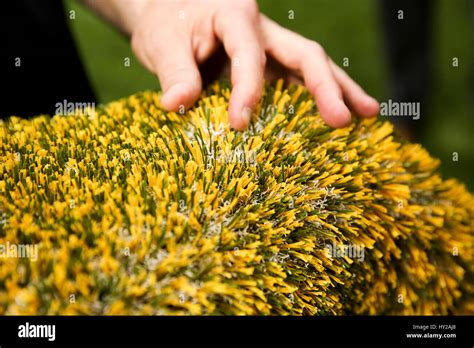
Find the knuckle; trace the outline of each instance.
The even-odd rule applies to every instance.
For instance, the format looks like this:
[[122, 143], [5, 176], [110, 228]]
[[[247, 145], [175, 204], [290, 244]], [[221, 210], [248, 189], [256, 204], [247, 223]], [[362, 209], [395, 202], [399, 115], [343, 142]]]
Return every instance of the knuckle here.
[[321, 92], [322, 91], [326, 89], [326, 85], [325, 81], [321, 80], [312, 80], [314, 81], [309, 81], [307, 82], [307, 86], [310, 91], [317, 96], [319, 96]]
[[131, 38], [131, 47], [134, 53], [137, 54], [138, 51], [139, 53], [140, 47], [140, 41], [141, 41], [139, 37], [138, 38], [138, 34], [133, 34]]
[[315, 55], [326, 56], [326, 53], [324, 49], [318, 42], [314, 41], [309, 41], [308, 44], [308, 50], [307, 50], [311, 55]]
[[145, 36], [142, 30], [135, 30], [131, 36], [131, 46], [133, 50], [137, 50], [142, 49], [144, 45], [143, 44], [145, 40]]
[[258, 5], [256, 1], [254, 0], [239, 0], [239, 4], [240, 8], [245, 16], [249, 17], [254, 21], [258, 19], [259, 11]]
[[256, 0], [239, 0], [239, 2], [243, 8], [249, 11], [256, 11], [258, 10], [258, 6]]
[[164, 49], [163, 45], [164, 39], [160, 33], [158, 32], [139, 31], [132, 35], [131, 44], [133, 50], [141, 50], [146, 54], [151, 57], [162, 54]]
[[194, 82], [196, 75], [196, 74], [195, 70], [189, 67], [182, 66], [178, 67], [171, 65], [164, 65], [162, 69], [167, 72], [169, 73], [167, 74], [166, 75], [166, 79], [168, 83], [173, 84], [180, 82], [184, 80], [186, 81], [188, 80]]

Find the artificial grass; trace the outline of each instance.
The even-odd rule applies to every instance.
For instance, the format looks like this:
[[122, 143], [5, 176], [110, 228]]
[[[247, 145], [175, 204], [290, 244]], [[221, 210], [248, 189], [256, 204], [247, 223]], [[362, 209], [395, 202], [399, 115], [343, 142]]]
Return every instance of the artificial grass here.
[[[226, 109], [230, 91], [226, 83], [215, 83], [191, 110], [182, 115], [161, 110], [158, 92], [144, 92], [105, 105], [87, 115], [42, 117], [26, 120], [13, 117], [0, 124], [0, 208], [4, 218], [0, 224], [0, 244], [38, 244], [37, 261], [25, 258], [0, 258], [0, 314], [273, 314], [292, 315], [359, 314], [440, 314], [463, 313], [472, 311], [473, 239], [474, 197], [457, 180], [442, 180], [437, 172], [438, 164], [420, 145], [400, 142], [392, 133], [392, 125], [372, 119], [358, 120], [345, 129], [332, 129], [325, 125], [315, 109], [313, 100], [301, 85], [284, 89], [281, 82], [267, 86], [250, 129], [241, 133], [228, 128]], [[354, 246], [364, 251], [363, 259], [329, 253], [329, 247]]]

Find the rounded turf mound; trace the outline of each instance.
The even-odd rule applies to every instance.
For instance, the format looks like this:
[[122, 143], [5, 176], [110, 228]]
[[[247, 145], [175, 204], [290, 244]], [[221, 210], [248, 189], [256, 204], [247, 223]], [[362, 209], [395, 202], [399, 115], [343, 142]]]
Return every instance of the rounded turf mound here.
[[0, 313], [7, 314], [332, 314], [440, 314], [466, 312], [473, 306], [467, 300], [472, 294], [474, 197], [456, 180], [443, 181], [436, 172], [438, 164], [419, 144], [402, 143], [392, 136], [392, 125], [374, 120], [357, 120], [347, 129], [330, 129], [320, 118], [308, 93], [300, 85], [282, 89], [282, 82], [267, 87], [249, 130], [240, 133], [229, 129], [226, 110], [230, 91], [227, 84], [215, 83], [191, 110], [182, 115], [161, 110], [158, 92], [143, 92], [76, 116], [59, 115], [25, 120], [13, 117], [0, 124]]

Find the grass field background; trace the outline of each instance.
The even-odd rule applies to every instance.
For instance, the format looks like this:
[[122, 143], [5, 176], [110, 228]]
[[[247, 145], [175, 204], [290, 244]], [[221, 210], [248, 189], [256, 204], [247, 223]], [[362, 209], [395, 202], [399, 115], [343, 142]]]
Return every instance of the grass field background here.
[[[429, 110], [423, 110], [426, 126], [419, 141], [435, 156], [443, 160], [441, 170], [445, 176], [456, 177], [465, 182], [470, 189], [474, 190], [472, 174], [474, 167], [474, 53], [474, 5], [467, 0], [441, 0], [436, 2], [433, 31], [435, 46], [433, 77]], [[262, 12], [287, 27], [321, 43], [336, 63], [341, 64], [343, 57], [350, 57], [350, 66], [345, 70], [372, 95], [381, 101], [389, 99], [388, 76], [377, 0], [260, 0], [259, 4]], [[158, 80], [144, 69], [134, 57], [128, 40], [112, 27], [81, 6], [77, 0], [65, 0], [67, 10], [75, 10], [75, 19], [70, 21], [89, 75], [100, 101], [107, 102], [142, 90], [159, 88]], [[459, 67], [452, 68], [452, 57], [459, 57]], [[126, 68], [123, 61], [128, 56], [132, 65]], [[291, 20], [287, 17], [290, 10], [294, 10], [295, 18]], [[458, 153], [458, 161], [453, 161], [453, 152]]]

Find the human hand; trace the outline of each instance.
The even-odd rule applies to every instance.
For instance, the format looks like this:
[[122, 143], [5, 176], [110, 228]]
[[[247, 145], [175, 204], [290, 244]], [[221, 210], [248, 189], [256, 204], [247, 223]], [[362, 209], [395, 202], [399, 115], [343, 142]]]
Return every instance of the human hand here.
[[158, 76], [164, 93], [161, 100], [163, 107], [176, 112], [181, 106], [189, 107], [197, 100], [202, 88], [202, 81], [198, 66], [208, 59], [222, 42], [227, 53], [231, 60], [231, 74], [232, 90], [229, 105], [229, 122], [232, 127], [239, 130], [245, 129], [249, 124], [252, 112], [261, 97], [266, 61], [266, 56], [270, 57], [288, 69], [291, 74], [302, 78], [309, 91], [314, 95], [316, 103], [322, 117], [328, 125], [335, 127], [347, 126], [351, 120], [351, 110], [356, 114], [363, 117], [375, 116], [379, 109], [378, 102], [370, 96], [327, 56], [323, 48], [316, 42], [305, 38], [280, 26], [259, 12], [256, 0], [184, 0], [180, 1], [166, 0], [141, 1], [141, 11], [132, 10], [136, 20], [129, 21], [129, 30], [132, 37], [132, 47], [139, 60], [152, 72]]

